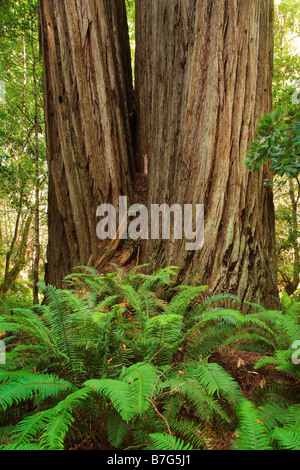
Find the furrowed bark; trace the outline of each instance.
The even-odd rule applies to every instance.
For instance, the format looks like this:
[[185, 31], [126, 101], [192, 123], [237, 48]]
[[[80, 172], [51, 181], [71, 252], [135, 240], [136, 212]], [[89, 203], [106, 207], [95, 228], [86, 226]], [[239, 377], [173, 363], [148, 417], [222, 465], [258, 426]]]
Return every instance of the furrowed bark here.
[[39, 0], [40, 41], [44, 64], [44, 92], [46, 127], [47, 153], [49, 168], [49, 232], [48, 261], [45, 281], [59, 287], [62, 279], [75, 265], [88, 265], [89, 259], [93, 265], [102, 254], [105, 244], [98, 241], [96, 234], [96, 212], [98, 205], [105, 203], [118, 204], [119, 195], [127, 195], [131, 198], [132, 191], [131, 187], [135, 172], [131, 133], [130, 110], [133, 95], [128, 32], [124, 0]]
[[261, 303], [268, 307], [278, 307], [277, 277], [276, 272], [274, 214], [272, 192], [263, 182], [271, 177], [266, 167], [258, 174], [248, 172], [243, 161], [259, 120], [272, 106], [273, 31], [273, 0], [221, 0], [217, 2], [190, 0], [148, 0], [137, 0], [136, 9], [137, 18], [136, 83], [139, 116], [138, 120], [139, 148], [141, 153], [148, 153], [150, 162], [149, 173], [149, 204], [205, 204], [205, 240], [203, 249], [189, 252], [185, 248], [186, 240], [149, 241], [143, 257], [146, 262], [151, 258], [152, 267], [175, 265], [180, 267], [179, 281], [208, 285], [211, 293], [230, 292], [238, 295], [241, 300]]

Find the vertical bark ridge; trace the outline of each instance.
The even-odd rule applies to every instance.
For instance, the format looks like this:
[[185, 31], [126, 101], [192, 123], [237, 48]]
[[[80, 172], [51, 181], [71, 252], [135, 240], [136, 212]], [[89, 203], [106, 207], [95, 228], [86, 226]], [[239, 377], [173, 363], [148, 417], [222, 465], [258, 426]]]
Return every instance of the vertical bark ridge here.
[[96, 235], [96, 210], [99, 204], [108, 202], [118, 206], [119, 195], [126, 195], [132, 198], [132, 181], [135, 175], [135, 170], [130, 123], [130, 111], [133, 95], [129, 41], [125, 5], [123, 0], [39, 0], [41, 50], [44, 61], [44, 88], [47, 148], [49, 167], [49, 234], [47, 282], [60, 286], [62, 277], [76, 265], [97, 262], [106, 244], [100, 243]]
[[[150, 241], [145, 251], [145, 262], [151, 256], [154, 265], [179, 265], [181, 269], [181, 280], [209, 285], [212, 292], [228, 291], [239, 295], [241, 299], [262, 302], [266, 305], [275, 305], [277, 297], [274, 216], [271, 190], [264, 186], [264, 180], [271, 177], [266, 167], [259, 174], [249, 173], [243, 161], [259, 120], [271, 108], [273, 9], [273, 0], [252, 0], [245, 2], [241, 0], [197, 1], [176, 0], [172, 2], [149, 0], [148, 4], [152, 12], [151, 31], [145, 41], [145, 32], [150, 26], [140, 19], [137, 25], [137, 63], [148, 71], [146, 83], [137, 75], [136, 87], [139, 98], [151, 96], [151, 106], [140, 118], [140, 129], [148, 128], [149, 134], [141, 146], [150, 149], [149, 203], [205, 204], [205, 243], [203, 249], [191, 254], [184, 249], [185, 241]], [[137, 15], [141, 15], [144, 10], [143, 0], [137, 0]]]

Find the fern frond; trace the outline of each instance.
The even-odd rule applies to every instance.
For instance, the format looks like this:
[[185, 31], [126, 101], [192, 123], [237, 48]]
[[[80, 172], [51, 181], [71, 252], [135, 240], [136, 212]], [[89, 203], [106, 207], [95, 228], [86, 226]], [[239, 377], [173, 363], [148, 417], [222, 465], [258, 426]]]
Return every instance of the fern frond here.
[[147, 361], [154, 359], [157, 362], [161, 364], [168, 364], [172, 359], [173, 354], [177, 348], [177, 345], [181, 337], [183, 328], [183, 319], [182, 315], [169, 313], [165, 313], [148, 319], [145, 323], [144, 333], [147, 340], [148, 348]]
[[140, 315], [142, 315], [143, 311], [142, 310], [142, 303], [141, 296], [132, 286], [128, 285], [122, 285], [121, 288], [125, 298], [129, 305], [133, 310], [135, 312]]
[[255, 363], [254, 368], [258, 369], [267, 365], [271, 364], [276, 365], [276, 369], [290, 375], [295, 377], [299, 380], [300, 376], [299, 364], [293, 364], [292, 360], [293, 350], [277, 350], [273, 356], [267, 356], [263, 357]]
[[40, 445], [42, 450], [64, 450], [64, 439], [70, 428], [74, 420], [72, 414], [65, 410], [63, 412], [55, 413], [51, 416], [51, 420], [47, 423], [43, 431], [40, 441]]
[[268, 436], [267, 429], [261, 420], [261, 415], [251, 402], [247, 400], [242, 400], [238, 410], [239, 426], [236, 431], [237, 437], [234, 442], [233, 447], [234, 450], [271, 450], [270, 440]]
[[270, 440], [274, 443], [276, 447], [282, 450], [300, 450], [300, 425], [296, 426], [285, 426], [281, 428], [277, 427], [277, 428], [270, 432], [269, 436]]
[[280, 334], [284, 333], [287, 337], [287, 344], [290, 345], [295, 341], [300, 340], [300, 326], [293, 319], [279, 311], [271, 311], [266, 310], [256, 313], [258, 314], [253, 314], [252, 318], [256, 317], [260, 320], [267, 322], [273, 326], [277, 332], [278, 341], [280, 338]]
[[124, 421], [129, 422], [134, 415], [134, 412], [130, 395], [129, 387], [128, 383], [117, 380], [109, 379], [104, 379], [100, 380], [90, 380], [84, 383], [84, 386], [89, 387], [97, 393], [105, 396], [109, 398], [111, 402], [114, 407], [119, 413]]
[[129, 428], [120, 415], [115, 409], [108, 410], [106, 424], [106, 428], [108, 433], [108, 437], [109, 441], [113, 447], [119, 448], [123, 443], [129, 434]]
[[195, 366], [195, 376], [199, 381], [207, 389], [208, 393], [212, 396], [216, 394], [219, 398], [221, 395], [227, 399], [231, 403], [236, 404], [240, 402], [244, 397], [237, 383], [228, 372], [217, 363], [203, 363]]
[[170, 266], [172, 267], [163, 268], [159, 270], [155, 273], [151, 275], [145, 276], [145, 281], [141, 284], [140, 289], [141, 292], [157, 291], [158, 288], [170, 286], [171, 282], [171, 277], [177, 276], [178, 267]]
[[289, 410], [290, 409], [273, 404], [266, 403], [261, 409], [261, 420], [269, 431], [276, 427], [285, 423], [286, 423], [289, 415]]
[[218, 322], [214, 323], [208, 324], [206, 326], [200, 329], [198, 334], [191, 335], [191, 337], [187, 343], [185, 355], [187, 359], [193, 360], [207, 357], [212, 354], [225, 344], [230, 343], [230, 340], [236, 337], [236, 332], [237, 328], [236, 325], [225, 323], [227, 322]]
[[183, 450], [192, 450], [192, 446], [190, 443], [186, 444], [185, 443], [185, 442], [178, 438], [171, 436], [168, 434], [157, 433], [149, 434], [149, 438], [152, 443], [152, 446], [148, 449], [153, 450], [174, 450], [178, 451]]
[[23, 444], [27, 444], [34, 440], [37, 440], [38, 434], [43, 431], [46, 425], [51, 419], [51, 418], [54, 413], [52, 409], [34, 414], [26, 417], [18, 423], [10, 437], [10, 441], [12, 441], [10, 445], [10, 449], [15, 448], [17, 451]]
[[14, 450], [22, 451], [38, 451], [42, 450], [39, 444], [33, 443], [23, 443], [25, 444], [20, 444], [17, 446], [16, 446], [13, 444], [2, 446], [0, 446], [0, 450], [9, 451], [16, 451]]
[[14, 403], [18, 403], [27, 399], [31, 399], [36, 395], [40, 400], [44, 400], [48, 397], [59, 398], [70, 391], [74, 387], [71, 383], [52, 375], [42, 375], [28, 374], [20, 379], [1, 386], [0, 391], [0, 406], [4, 411]]
[[191, 372], [189, 377], [188, 373], [181, 378], [173, 378], [166, 381], [166, 385], [170, 388], [172, 396], [178, 394], [181, 398], [180, 404], [185, 403], [191, 408], [195, 408], [200, 420], [207, 421], [215, 416], [219, 417], [226, 422], [230, 422], [230, 419], [220, 404], [215, 398], [211, 396], [203, 385], [199, 383], [199, 381], [194, 378], [193, 372]]
[[173, 289], [179, 292], [171, 299], [171, 300], [165, 310], [165, 315], [170, 314], [181, 315], [181, 316], [185, 314], [190, 304], [204, 292], [209, 288], [206, 286], [187, 286], [181, 285]]
[[[69, 367], [71, 370], [71, 376], [80, 378], [79, 372], [83, 372], [84, 368], [82, 361], [73, 341], [73, 316], [68, 305], [67, 298], [72, 298], [72, 302], [74, 302], [73, 294], [68, 295], [65, 291], [57, 289], [51, 286], [43, 286], [42, 289], [49, 308], [51, 309], [48, 316], [49, 325], [55, 335], [55, 338], [59, 351], [64, 354], [68, 362]], [[82, 309], [77, 315], [82, 319]]]
[[203, 434], [204, 434], [199, 425], [194, 422], [183, 419], [178, 420], [178, 421], [171, 423], [171, 430], [181, 437], [181, 438], [190, 442], [194, 449], [200, 449], [205, 450], [205, 444], [203, 438]]
[[140, 415], [147, 411], [150, 405], [149, 399], [153, 391], [158, 380], [158, 375], [155, 367], [150, 364], [143, 363], [139, 363], [132, 366], [127, 369], [125, 375], [122, 375], [122, 381], [129, 383], [129, 390], [133, 407], [136, 413]]
[[218, 294], [205, 300], [201, 305], [197, 307], [196, 312], [198, 314], [201, 312], [205, 311], [211, 304], [223, 302], [227, 300], [233, 300], [238, 303], [241, 303], [240, 299], [236, 295], [223, 293], [222, 294]]

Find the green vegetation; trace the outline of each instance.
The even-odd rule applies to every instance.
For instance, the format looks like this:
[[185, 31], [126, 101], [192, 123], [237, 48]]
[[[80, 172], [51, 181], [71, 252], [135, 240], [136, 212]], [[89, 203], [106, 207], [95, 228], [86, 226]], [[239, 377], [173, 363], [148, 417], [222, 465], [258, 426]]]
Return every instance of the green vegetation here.
[[[281, 311], [269, 311], [258, 305], [251, 305], [250, 313], [245, 315], [240, 300], [230, 293], [209, 297], [205, 286], [175, 285], [176, 267], [162, 269], [153, 274], [146, 274], [140, 266], [127, 271], [114, 266], [114, 272], [102, 275], [90, 267], [79, 267], [65, 279], [70, 289], [59, 289], [43, 284], [47, 237], [47, 173], [42, 92], [42, 67], [39, 56], [37, 2], [4, 0], [0, 6], [1, 41], [0, 80], [5, 82], [5, 103], [2, 93], [0, 101], [0, 340], [6, 347], [6, 364], [0, 364], [0, 450], [66, 450], [75, 448], [88, 438], [94, 449], [174, 450], [217, 449], [220, 442], [225, 442], [227, 450], [300, 450], [300, 304], [299, 300], [300, 260], [299, 228], [300, 172], [299, 52], [291, 39], [299, 38], [300, 2], [276, 1], [274, 79], [273, 85], [274, 111], [262, 119], [245, 160], [249, 171], [259, 171], [262, 165], [269, 165], [275, 178], [264, 182], [274, 190], [276, 214], [276, 237]], [[242, 355], [232, 368], [220, 364], [220, 357], [228, 351], [247, 353], [254, 360], [252, 369], [244, 367], [247, 377], [261, 379], [250, 383], [249, 391], [237, 373], [244, 368]], [[132, 58], [134, 65], [135, 34], [135, 1], [126, 0]], [[139, 249], [139, 242], [126, 241], [127, 245]], [[40, 286], [39, 297], [34, 291]]]
[[[235, 297], [224, 295], [207, 298], [205, 287], [175, 286], [172, 281], [176, 268], [163, 269], [152, 275], [144, 275], [139, 267], [127, 273], [115, 266], [116, 272], [103, 276], [88, 267], [67, 277], [72, 286], [72, 290], [56, 290], [50, 286], [42, 288], [46, 299], [45, 304], [37, 309], [13, 309], [13, 316], [10, 310], [2, 307], [0, 324], [1, 330], [6, 333], [7, 362], [0, 372], [1, 387], [0, 394], [2, 449], [30, 449], [55, 450], [66, 449], [79, 439], [90, 434], [97, 443], [104, 426], [106, 438], [112, 448], [169, 449], [213, 449], [215, 438], [233, 435], [231, 447], [235, 449], [300, 449], [300, 407], [298, 403], [300, 369], [291, 362], [292, 344], [300, 339], [300, 327], [295, 319], [300, 307], [298, 303], [291, 303], [282, 313], [253, 307], [256, 312], [246, 315], [225, 306], [229, 299], [237, 301]], [[224, 368], [209, 358], [215, 353], [227, 347], [263, 353], [256, 365], [256, 370], [271, 363], [284, 374], [274, 390], [264, 388], [252, 403], [247, 400], [238, 383]], [[284, 378], [285, 374], [295, 379], [293, 394], [290, 393], [291, 383]], [[99, 423], [96, 428], [86, 426], [90, 422]]]
[[[5, 85], [5, 100], [0, 106], [0, 296], [6, 296], [14, 287], [14, 283], [22, 276], [26, 283], [31, 282], [35, 291], [38, 281], [38, 270], [41, 277], [43, 271], [42, 262], [45, 252], [45, 243], [47, 239], [45, 232], [47, 166], [45, 162], [45, 144], [43, 115], [42, 68], [39, 55], [37, 5], [36, 1], [29, 2], [21, 1], [15, 2], [5, 1], [0, 4], [0, 32], [1, 44], [0, 79]], [[34, 302], [38, 300], [35, 295]]]
[[266, 181], [265, 184], [271, 186], [273, 190], [276, 213], [276, 234], [279, 287], [280, 291], [299, 298], [299, 293], [298, 289], [300, 269], [299, 218], [300, 185], [299, 181], [300, 159], [300, 114], [299, 110], [300, 98], [300, 58], [299, 54], [300, 44], [299, 24], [300, 20], [300, 3], [289, 0], [275, 1], [275, 31], [274, 60], [273, 97], [273, 112], [269, 115], [265, 115], [259, 125], [256, 136], [245, 161], [250, 171], [258, 171], [263, 164], [268, 164], [274, 175], [274, 179]]

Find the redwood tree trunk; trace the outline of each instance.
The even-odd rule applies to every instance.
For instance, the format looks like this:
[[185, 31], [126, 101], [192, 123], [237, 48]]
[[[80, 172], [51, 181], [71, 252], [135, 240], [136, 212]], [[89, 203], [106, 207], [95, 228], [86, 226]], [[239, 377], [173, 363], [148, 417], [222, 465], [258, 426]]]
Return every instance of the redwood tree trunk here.
[[150, 161], [149, 180], [149, 204], [205, 204], [205, 238], [203, 250], [185, 251], [186, 240], [150, 241], [144, 253], [144, 262], [151, 260], [152, 266], [176, 265], [180, 267], [179, 280], [210, 286], [210, 292], [230, 292], [238, 295], [242, 301], [252, 301], [275, 307], [278, 298], [276, 272], [274, 214], [271, 190], [263, 184], [271, 176], [265, 167], [259, 174], [249, 173], [243, 161], [259, 120], [265, 112], [270, 112], [272, 103], [273, 31], [273, 0], [202, 0], [136, 0], [137, 27], [136, 74], [139, 150], [141, 154], [147, 153]]
[[[124, 0], [39, 0], [41, 33], [41, 47], [44, 58], [47, 146], [50, 176], [49, 187], [49, 233], [47, 281], [57, 286], [74, 265], [91, 263], [96, 266], [105, 246], [96, 239], [96, 209], [99, 204], [109, 202], [117, 206], [119, 195], [131, 195], [135, 172], [141, 170], [145, 154], [149, 162], [149, 204], [205, 204], [205, 241], [202, 250], [186, 251], [186, 240], [149, 241], [144, 250], [144, 262], [151, 262], [152, 268], [174, 264], [180, 267], [179, 281], [208, 285], [211, 292], [227, 291], [236, 294], [244, 301], [250, 300], [274, 307], [278, 298], [276, 274], [274, 212], [271, 190], [263, 184], [271, 176], [266, 167], [258, 174], [248, 172], [243, 161], [259, 119], [271, 109], [271, 95], [273, 55], [273, 0], [136, 0], [136, 69], [135, 73], [137, 122], [134, 146], [131, 133], [132, 87], [128, 33]], [[137, 150], [138, 155], [133, 155], [132, 147]]]
[[119, 195], [131, 195], [131, 184], [135, 171], [131, 132], [130, 111], [133, 92], [128, 31], [124, 0], [39, 0], [40, 39], [44, 65], [44, 90], [47, 150], [49, 169], [49, 229], [48, 262], [46, 272], [46, 282], [60, 287], [62, 278], [78, 265], [95, 264], [104, 247], [96, 236], [96, 211], [99, 204], [106, 203], [117, 205]]

